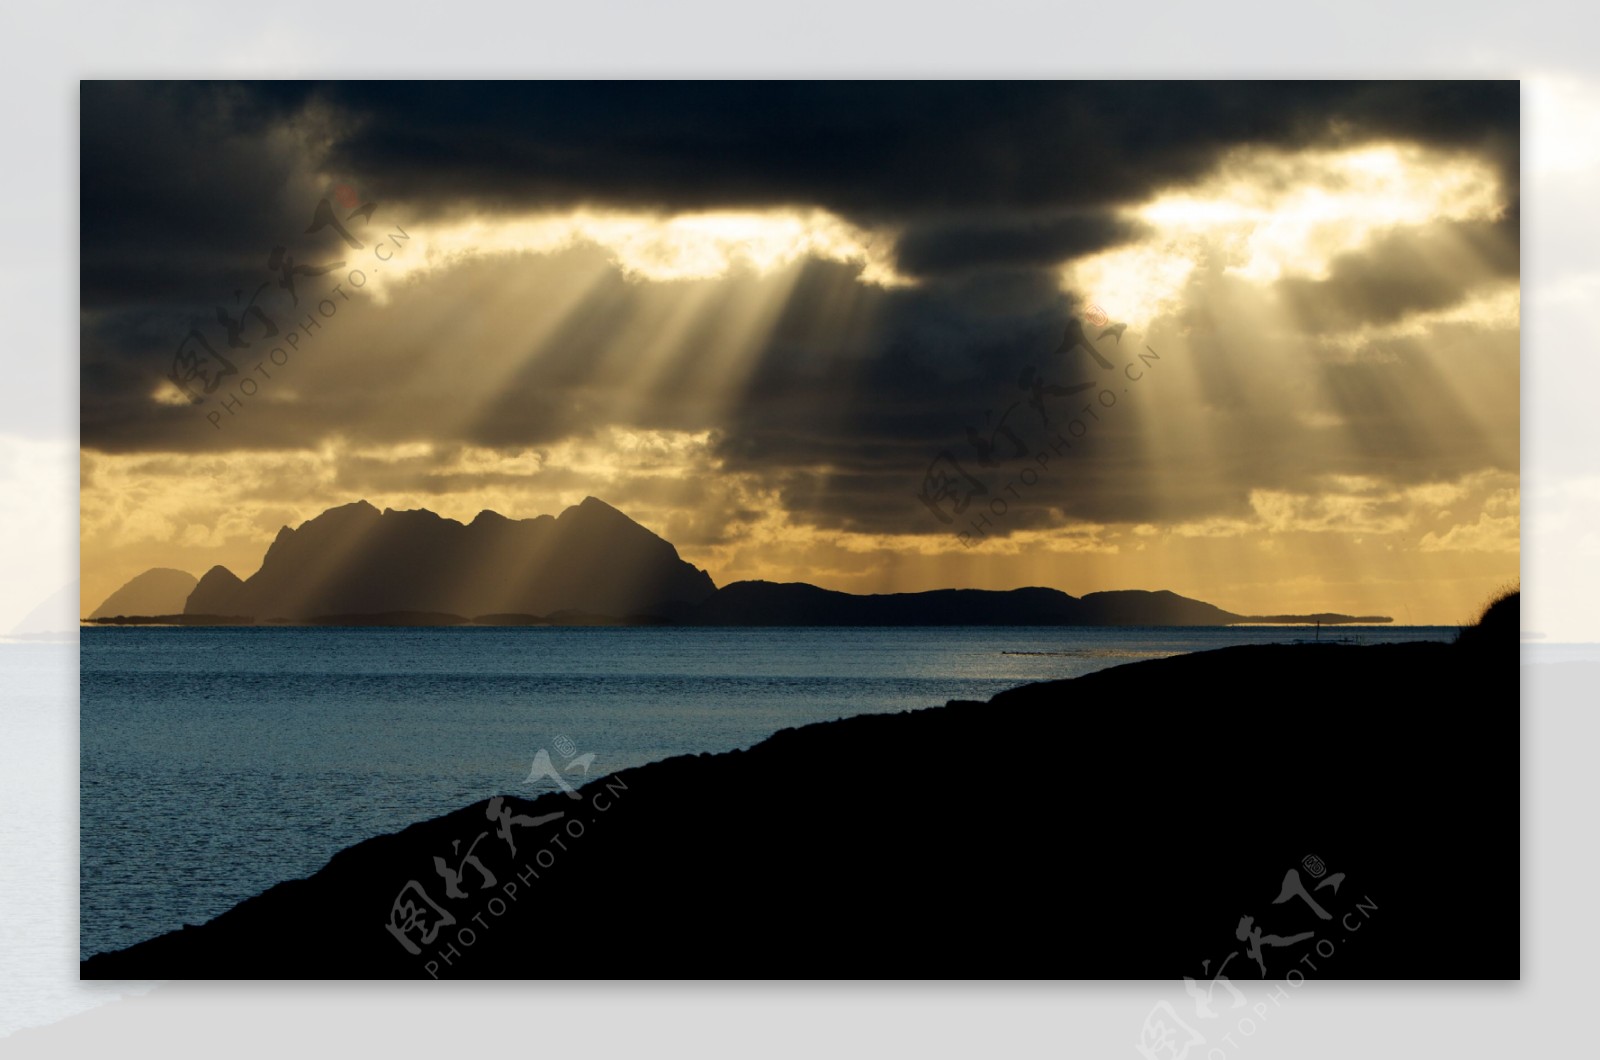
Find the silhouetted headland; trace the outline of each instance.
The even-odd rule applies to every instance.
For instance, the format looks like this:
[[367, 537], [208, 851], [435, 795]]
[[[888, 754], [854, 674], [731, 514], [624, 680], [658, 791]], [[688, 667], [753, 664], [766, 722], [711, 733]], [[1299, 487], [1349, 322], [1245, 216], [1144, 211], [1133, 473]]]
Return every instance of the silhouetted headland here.
[[[1493, 979], [1519, 976], [1519, 717], [1515, 627], [1491, 620], [1456, 643], [1243, 646], [1138, 663], [919, 711], [863, 716], [782, 731], [745, 751], [678, 757], [590, 780], [577, 793], [488, 800], [346, 849], [310, 878], [280, 884], [210, 921], [82, 962], [84, 978], [918, 977], [1203, 978], [1233, 951], [1231, 978], [1257, 977], [1234, 932], [1243, 915], [1274, 932], [1316, 931], [1317, 946], [1268, 950], [1268, 978], [1411, 979]], [[1291, 872], [1329, 919], [1289, 891]]]

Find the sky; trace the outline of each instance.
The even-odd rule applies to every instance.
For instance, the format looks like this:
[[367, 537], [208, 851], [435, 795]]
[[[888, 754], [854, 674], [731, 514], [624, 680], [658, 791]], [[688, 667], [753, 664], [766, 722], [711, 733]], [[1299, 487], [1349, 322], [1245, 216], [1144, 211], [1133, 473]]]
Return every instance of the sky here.
[[597, 495], [663, 536], [720, 584], [760, 577], [859, 592], [1048, 585], [1077, 595], [1112, 588], [1170, 589], [1244, 614], [1333, 610], [1424, 623], [1461, 623], [1519, 573], [1519, 87], [1516, 82], [480, 83], [83, 83], [80, 110], [81, 598], [83, 614], [144, 568], [253, 572], [278, 530], [355, 499], [469, 520], [483, 508], [529, 518]]

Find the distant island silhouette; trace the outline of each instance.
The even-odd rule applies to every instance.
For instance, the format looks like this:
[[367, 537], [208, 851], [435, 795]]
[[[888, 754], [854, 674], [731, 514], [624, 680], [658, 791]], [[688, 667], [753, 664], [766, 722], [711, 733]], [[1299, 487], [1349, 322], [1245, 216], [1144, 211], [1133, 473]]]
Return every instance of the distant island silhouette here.
[[153, 568], [135, 577], [111, 595], [89, 615], [91, 621], [128, 615], [159, 615], [181, 613], [199, 581], [187, 572], [169, 568]]
[[[982, 973], [1043, 979], [1206, 979], [1203, 969], [1236, 950], [1241, 916], [1258, 918], [1287, 943], [1315, 930], [1318, 948], [1267, 950], [1263, 978], [1282, 979], [1290, 969], [1316, 979], [1515, 979], [1519, 974], [1518, 597], [1506, 597], [1452, 643], [1242, 646], [1141, 662], [922, 710], [860, 716], [783, 730], [747, 750], [673, 757], [526, 799], [506, 793], [345, 849], [309, 878], [280, 883], [218, 916], [82, 962], [82, 978], [527, 978], [547, 974], [538, 961], [555, 955], [563, 976], [954, 977]], [[1257, 978], [1252, 960], [1229, 968], [1233, 978]]]
[[484, 510], [467, 525], [425, 510], [380, 510], [364, 501], [333, 508], [293, 529], [281, 529], [255, 574], [243, 580], [225, 567], [215, 566], [197, 581], [185, 572], [162, 568], [144, 572], [114, 593], [86, 619], [101, 624], [231, 625], [250, 624], [435, 626], [464, 625], [923, 626], [969, 625], [1204, 626], [1243, 624], [1371, 624], [1392, 622], [1389, 616], [1328, 613], [1243, 615], [1167, 591], [1122, 590], [1075, 597], [1054, 588], [1033, 587], [1003, 591], [956, 589], [860, 596], [801, 583], [744, 581], [717, 588], [708, 573], [682, 560], [674, 546], [605, 502], [589, 497], [558, 515], [515, 520]]

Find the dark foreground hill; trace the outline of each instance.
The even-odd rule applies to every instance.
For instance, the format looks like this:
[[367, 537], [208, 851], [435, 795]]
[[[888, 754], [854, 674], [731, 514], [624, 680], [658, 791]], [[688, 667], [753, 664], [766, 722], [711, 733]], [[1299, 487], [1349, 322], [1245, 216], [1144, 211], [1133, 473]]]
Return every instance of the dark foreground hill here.
[[280, 884], [211, 921], [83, 962], [84, 978], [456, 978], [719, 977], [1202, 978], [1202, 962], [1238, 981], [1262, 977], [1250, 947], [1256, 935], [1267, 978], [1513, 979], [1519, 975], [1518, 692], [1515, 640], [1491, 645], [1254, 645], [1140, 663], [913, 713], [864, 716], [783, 731], [744, 752], [678, 757], [593, 780], [577, 793], [480, 803], [345, 850], [311, 878]]

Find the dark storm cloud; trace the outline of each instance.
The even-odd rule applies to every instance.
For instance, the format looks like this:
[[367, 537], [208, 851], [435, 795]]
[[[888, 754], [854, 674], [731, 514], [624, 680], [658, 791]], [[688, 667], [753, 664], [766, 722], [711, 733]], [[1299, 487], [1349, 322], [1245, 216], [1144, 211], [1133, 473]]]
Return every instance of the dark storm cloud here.
[[[878, 293], [870, 330], [855, 343], [861, 356], [833, 359], [824, 373], [811, 370], [822, 335], [806, 334], [826, 285], [818, 283], [815, 304], [798, 291], [770, 348], [785, 353], [765, 357], [718, 439], [717, 452], [730, 471], [775, 472], [786, 508], [827, 529], [866, 532], [938, 532], [947, 530], [916, 496], [933, 461], [946, 452], [995, 490], [1019, 469], [1018, 442], [1030, 463], [1064, 432], [1087, 395], [1036, 394], [1023, 380], [1027, 371], [1051, 387], [1116, 384], [1084, 353], [1059, 350], [1074, 309], [1055, 276], [1041, 271], [1015, 270], [974, 275]], [[1115, 418], [1075, 444], [1007, 521], [1007, 531], [1058, 525], [1062, 516], [1093, 521], [1137, 521], [1155, 517], [1136, 415]], [[1213, 514], [1219, 504], [1243, 505], [1245, 497], [1197, 477], [1160, 498], [1166, 516]], [[994, 443], [996, 462], [1008, 471], [987, 470], [979, 463], [972, 437]], [[1109, 339], [1100, 345], [1118, 370], [1136, 357]], [[815, 266], [819, 277], [838, 266]]]
[[1026, 208], [1096, 207], [1140, 199], [1156, 188], [1204, 170], [1221, 150], [1241, 144], [1300, 146], [1313, 142], [1399, 136], [1417, 142], [1494, 151], [1503, 167], [1515, 157], [1519, 103], [1516, 83], [1181, 82], [675, 83], [346, 83], [256, 90], [259, 100], [292, 109], [314, 98], [348, 118], [348, 130], [333, 147], [330, 162], [372, 181], [387, 196], [446, 205], [468, 199], [510, 207], [591, 202], [678, 208], [811, 202], [863, 220]]
[[1277, 286], [1310, 332], [1340, 331], [1365, 325], [1391, 323], [1413, 312], [1446, 309], [1481, 287], [1518, 277], [1520, 264], [1519, 233], [1514, 221], [1443, 223], [1399, 229], [1376, 238], [1368, 248], [1335, 257], [1326, 279], [1284, 278]]
[[930, 224], [913, 227], [896, 245], [896, 267], [902, 274], [922, 276], [1003, 266], [1048, 266], [1133, 241], [1146, 232], [1144, 227], [1107, 215], [1083, 215], [1009, 222]]
[[[82, 110], [83, 444], [115, 451], [297, 448], [339, 432], [356, 443], [393, 444], [429, 434], [442, 443], [534, 448], [605, 427], [615, 396], [639, 385], [629, 358], [615, 355], [631, 323], [680, 298], [754, 298], [767, 280], [746, 276], [668, 285], [631, 283], [595, 249], [467, 264], [433, 273], [383, 309], [351, 307], [279, 380], [294, 400], [262, 398], [220, 435], [193, 409], [150, 404], [182, 335], [264, 281], [274, 245], [306, 246], [311, 207], [328, 191], [316, 171], [353, 183], [380, 211], [425, 233], [429, 217], [589, 204], [654, 209], [815, 206], [900, 231], [896, 262], [922, 284], [890, 291], [861, 285], [855, 266], [807, 263], [730, 408], [707, 398], [703, 367], [691, 361], [655, 378], [623, 426], [713, 432], [716, 454], [729, 470], [765, 476], [798, 520], [836, 529], [942, 532], [913, 494], [932, 458], [947, 449], [972, 462], [968, 430], [987, 437], [1005, 415], [1034, 449], [1046, 430], [1021, 381], [1025, 368], [1062, 385], [1095, 377], [1087, 359], [1055, 354], [1072, 309], [1054, 268], [1066, 260], [1140, 238], [1113, 210], [1204, 172], [1231, 147], [1335, 145], [1391, 136], [1486, 156], [1515, 189], [1518, 98], [1516, 83], [1482, 84], [785, 84], [345, 84], [218, 86], [84, 85]], [[1151, 403], [1099, 431], [1010, 520], [1009, 529], [1059, 524], [1059, 515], [1105, 521], [1247, 513], [1246, 484], [1310, 490], [1317, 474], [1360, 470], [1336, 464], [1320, 437], [1273, 409], [1272, 381], [1252, 374], [1252, 355], [1266, 340], [1229, 323], [1261, 317], [1247, 304], [1222, 314], [1228, 291], [1218, 280], [1214, 321], [1185, 320], [1192, 354], [1207, 364], [1204, 399], [1231, 412], [1236, 446], [1164, 484], [1155, 513], [1138, 417], [1158, 415]], [[1455, 303], [1477, 283], [1516, 275], [1516, 203], [1507, 222], [1401, 229], [1334, 263], [1326, 280], [1282, 280], [1275, 292], [1314, 331], [1343, 329]], [[1339, 408], [1398, 477], [1415, 479], [1502, 459], [1475, 446], [1467, 412], [1440, 399], [1408, 406], [1405, 387], [1441, 389], [1424, 351], [1401, 347], [1402, 374], [1352, 364], [1328, 369]], [[407, 471], [372, 462], [340, 470], [352, 487], [466, 488], [442, 459]], [[525, 338], [528, 308], [578, 275], [596, 275], [534, 358]], [[686, 351], [713, 347], [720, 319], [708, 313], [681, 342]], [[1466, 247], [1479, 272], [1429, 268]], [[1460, 439], [1443, 463], [1426, 441], [1441, 434]], [[339, 251], [325, 238], [305, 252]]]
[[970, 252], [981, 262], [1034, 263], [1058, 248], [1066, 257], [1121, 238], [1105, 211], [1206, 171], [1221, 152], [1241, 144], [1295, 146], [1392, 136], [1486, 154], [1514, 188], [1519, 100], [1516, 83], [1171, 82], [474, 83], [407, 82], [152, 84], [85, 82], [82, 92], [81, 156], [84, 305], [141, 297], [207, 298], [189, 291], [241, 267], [300, 230], [319, 189], [308, 178], [312, 165], [351, 181], [380, 203], [404, 203], [413, 218], [471, 209], [520, 210], [589, 204], [670, 209], [815, 204], [861, 222], [905, 226], [908, 261], [940, 271]]
[[84, 308], [186, 304], [216, 297], [212, 289], [261, 270], [270, 249], [305, 228], [316, 199], [303, 171], [307, 148], [301, 134], [248, 117], [250, 93], [241, 88], [149, 83], [84, 82], [80, 106], [81, 295]]

